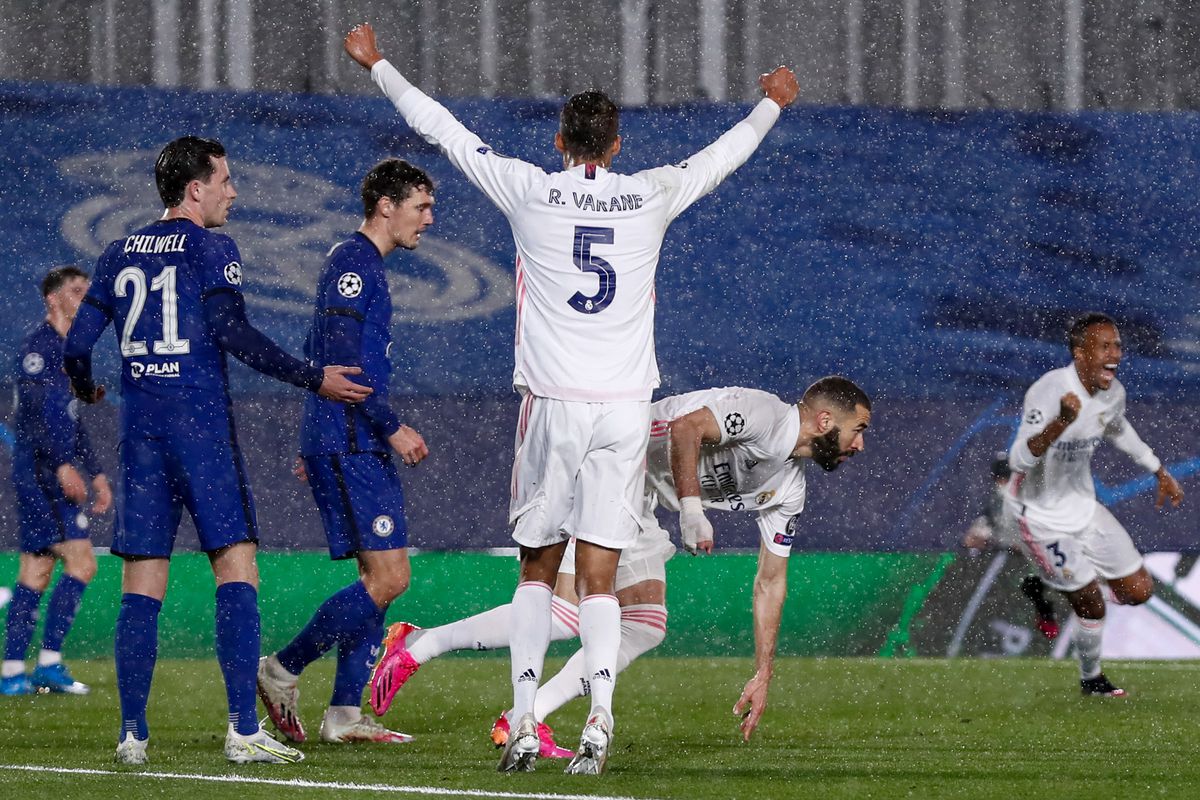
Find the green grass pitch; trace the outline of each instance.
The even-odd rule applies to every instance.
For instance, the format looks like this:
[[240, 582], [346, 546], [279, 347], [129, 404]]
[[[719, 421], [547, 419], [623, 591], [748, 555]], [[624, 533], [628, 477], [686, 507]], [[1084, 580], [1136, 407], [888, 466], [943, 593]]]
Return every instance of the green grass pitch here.
[[[447, 659], [427, 665], [402, 691], [385, 722], [419, 738], [408, 745], [304, 745], [307, 760], [301, 765], [232, 767], [222, 757], [224, 698], [216, 661], [164, 661], [159, 663], [151, 700], [151, 763], [141, 770], [111, 764], [118, 719], [112, 662], [76, 662], [73, 671], [94, 688], [88, 697], [43, 696], [0, 699], [0, 797], [57, 800], [100, 797], [276, 800], [372, 797], [525, 797], [580, 796], [647, 798], [997, 798], [1183, 798], [1200, 796], [1200, 665], [1165, 663], [1110, 663], [1107, 672], [1132, 693], [1127, 699], [1080, 698], [1073, 664], [1026, 660], [983, 660], [784, 659], [778, 665], [767, 716], [751, 744], [740, 743], [731, 708], [752, 665], [745, 659], [645, 658], [620, 678], [616, 702], [617, 728], [608, 773], [599, 778], [562, 775], [563, 762], [542, 760], [535, 774], [499, 775], [494, 771], [497, 755], [487, 738], [490, 723], [509, 695], [507, 659], [486, 657]], [[313, 740], [330, 686], [332, 665], [328, 659], [312, 667], [301, 682], [304, 719]], [[587, 708], [578, 700], [551, 719], [564, 746], [571, 746]], [[267, 781], [306, 781], [337, 786], [209, 783], [182, 775], [238, 776]], [[346, 784], [391, 786], [390, 792], [352, 788]], [[13, 770], [14, 766], [50, 767], [36, 772]], [[97, 770], [104, 774], [80, 774], [64, 770]]]

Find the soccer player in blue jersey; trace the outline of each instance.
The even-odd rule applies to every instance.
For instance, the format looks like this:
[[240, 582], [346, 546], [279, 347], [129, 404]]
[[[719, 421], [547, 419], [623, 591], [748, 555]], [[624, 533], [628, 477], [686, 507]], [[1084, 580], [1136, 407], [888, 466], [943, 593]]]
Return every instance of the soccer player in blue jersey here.
[[360, 405], [349, 406], [314, 397], [307, 398], [301, 436], [301, 463], [297, 473], [307, 478], [320, 511], [332, 559], [357, 558], [360, 579], [329, 597], [287, 647], [260, 661], [257, 688], [272, 721], [287, 738], [300, 743], [307, 737], [298, 713], [298, 678], [306, 666], [337, 645], [337, 669], [330, 704], [321, 723], [320, 738], [328, 742], [405, 742], [412, 738], [387, 729], [361, 713], [361, 698], [383, 636], [383, 621], [387, 608], [409, 585], [410, 576], [403, 494], [393, 453], [412, 467], [429, 454], [421, 435], [401, 421], [387, 403], [391, 366], [388, 358], [392, 305], [383, 259], [397, 248], [416, 249], [423, 231], [433, 223], [434, 183], [424, 171], [395, 158], [382, 161], [365, 176], [361, 191], [365, 218], [357, 233], [331, 250], [318, 283], [313, 323], [305, 347], [310, 363], [361, 366], [361, 379], [375, 391]]
[[[78, 406], [62, 368], [64, 340], [88, 287], [88, 275], [76, 266], [62, 266], [49, 271], [40, 284], [47, 315], [24, 339], [16, 360], [17, 401], [13, 471], [21, 550], [17, 579], [7, 617], [4, 658], [0, 671], [0, 695], [26, 695], [38, 689], [84, 695], [89, 687], [73, 679], [62, 660], [61, 648], [79, 607], [82, 594], [96, 572], [96, 561], [88, 535], [88, 517], [83, 509], [88, 497], [87, 484], [80, 473], [80, 465], [89, 476], [93, 495], [92, 514], [102, 514], [112, 505], [111, 489], [78, 413]], [[50, 597], [41, 647], [32, 679], [25, 672], [25, 657], [33, 636], [41, 596], [48, 587], [56, 559], [63, 562], [63, 571]]]
[[92, 403], [105, 393], [91, 378], [91, 351], [107, 324], [113, 323], [121, 356], [120, 475], [112, 552], [124, 557], [123, 592], [116, 628], [115, 655], [122, 724], [116, 760], [128, 764], [145, 764], [148, 733], [146, 710], [157, 649], [157, 621], [168, 582], [169, 561], [183, 508], [189, 511], [216, 578], [216, 650], [228, 693], [229, 716], [224, 753], [231, 762], [296, 762], [303, 754], [268, 737], [258, 724], [255, 705], [255, 676], [260, 646], [256, 554], [258, 535], [254, 507], [234, 429], [227, 375], [227, 354], [272, 377], [340, 401], [359, 402], [372, 392], [345, 377], [360, 370], [341, 366], [313, 367], [293, 358], [250, 325], [245, 314], [241, 258], [231, 238], [209, 231], [224, 224], [236, 195], [224, 148], [217, 142], [190, 136], [170, 142], [155, 164], [156, 185], [166, 210], [160, 219], [109, 245], [99, 260], [92, 283], [68, 335], [64, 362], [76, 395]]

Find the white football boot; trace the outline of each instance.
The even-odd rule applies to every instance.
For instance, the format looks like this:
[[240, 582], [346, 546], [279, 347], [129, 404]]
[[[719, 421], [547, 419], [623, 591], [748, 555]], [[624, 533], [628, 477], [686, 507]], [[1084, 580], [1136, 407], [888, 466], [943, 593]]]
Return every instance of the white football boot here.
[[256, 733], [248, 735], [238, 734], [231, 723], [228, 728], [225, 744], [225, 755], [230, 762], [240, 764], [255, 762], [262, 763], [297, 763], [304, 759], [303, 753], [280, 742], [271, 737], [260, 727]]
[[124, 737], [117, 747], [114, 760], [118, 764], [138, 766], [146, 764], [148, 760], [147, 751], [148, 740], [137, 740], [132, 732], [126, 732]]
[[346, 720], [345, 715], [331, 708], [325, 714], [320, 727], [319, 737], [322, 741], [332, 743], [351, 743], [364, 742], [387, 743], [408, 743], [414, 738], [410, 735], [390, 730], [374, 720], [364, 716], [360, 712], [356, 719]]
[[515, 728], [511, 729], [498, 766], [498, 771], [506, 773], [517, 772], [534, 772], [541, 745], [536, 718], [530, 713], [525, 713]]
[[589, 718], [583, 729], [579, 747], [574, 757], [564, 770], [566, 774], [599, 775], [604, 771], [612, 736], [612, 717], [604, 708], [598, 708]]

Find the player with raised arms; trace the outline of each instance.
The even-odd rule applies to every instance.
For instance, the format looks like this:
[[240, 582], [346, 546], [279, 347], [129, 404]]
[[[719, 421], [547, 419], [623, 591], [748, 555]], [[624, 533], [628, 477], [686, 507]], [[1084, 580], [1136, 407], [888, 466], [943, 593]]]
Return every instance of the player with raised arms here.
[[1094, 450], [1106, 439], [1157, 478], [1157, 508], [1168, 500], [1177, 507], [1183, 498], [1182, 488], [1126, 419], [1126, 391], [1115, 377], [1124, 351], [1115, 321], [1101, 313], [1089, 313], [1073, 321], [1067, 339], [1073, 363], [1042, 375], [1026, 392], [1021, 422], [1008, 456], [1014, 473], [1009, 481], [1007, 501], [1017, 520], [1023, 552], [1041, 570], [1048, 585], [1064, 594], [1079, 622], [1073, 639], [1080, 665], [1080, 684], [1083, 695], [1118, 697], [1126, 694], [1102, 673], [1100, 657], [1106, 604], [1098, 581], [1104, 580], [1120, 604], [1142, 605], [1152, 596], [1153, 582], [1132, 539], [1113, 515], [1096, 500], [1090, 463]]
[[127, 764], [146, 764], [148, 733], [146, 711], [157, 651], [157, 624], [168, 582], [170, 559], [183, 508], [188, 509], [216, 579], [216, 649], [228, 695], [228, 721], [224, 751], [229, 762], [296, 762], [303, 754], [273, 739], [261, 729], [256, 715], [255, 680], [260, 644], [256, 557], [258, 530], [252, 496], [235, 434], [227, 374], [227, 354], [270, 376], [338, 401], [359, 402], [373, 391], [346, 378], [360, 369], [340, 366], [312, 367], [286, 353], [252, 326], [246, 318], [241, 257], [232, 239], [209, 230], [224, 225], [236, 196], [224, 147], [215, 141], [187, 135], [164, 146], [155, 165], [155, 180], [165, 211], [162, 218], [110, 244], [99, 259], [93, 281], [70, 330], [65, 348], [65, 366], [77, 397], [92, 403], [105, 393], [92, 379], [91, 350], [111, 321], [121, 357], [120, 472], [112, 552], [124, 559], [121, 602], [115, 632], [115, 659], [121, 715], [116, 761]]
[[574, 536], [580, 636], [593, 702], [568, 774], [598, 774], [604, 769], [613, 731], [612, 705], [621, 618], [613, 583], [621, 550], [634, 544], [640, 517], [651, 393], [660, 384], [653, 344], [654, 281], [663, 238], [670, 222], [742, 164], [754, 152], [781, 112], [799, 94], [795, 75], [782, 66], [759, 80], [766, 96], [745, 119], [686, 162], [626, 176], [609, 169], [621, 146], [616, 105], [599, 90], [571, 96], [562, 110], [554, 147], [562, 153], [563, 171], [552, 172], [497, 153], [383, 59], [370, 25], [359, 25], [345, 39], [346, 52], [365, 69], [415, 132], [442, 149], [450, 161], [499, 208], [510, 224], [516, 251], [516, 319], [514, 385], [522, 399], [517, 430], [509, 517], [521, 552], [520, 580], [512, 602], [511, 674], [514, 690], [511, 735], [497, 768], [503, 772], [533, 770], [540, 747], [533, 707], [551, 631], [552, 590], [568, 540]]

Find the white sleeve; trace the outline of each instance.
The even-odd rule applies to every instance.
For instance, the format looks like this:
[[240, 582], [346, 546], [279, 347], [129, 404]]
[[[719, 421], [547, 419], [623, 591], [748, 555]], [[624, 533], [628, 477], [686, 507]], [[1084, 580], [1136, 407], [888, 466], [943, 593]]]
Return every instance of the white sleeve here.
[[426, 95], [408, 81], [387, 60], [380, 60], [370, 69], [372, 78], [412, 129], [430, 143], [440, 148], [451, 162], [506, 215], [522, 203], [533, 185], [545, 174], [543, 170], [525, 162], [497, 154], [476, 135], [464, 126], [442, 105]]
[[1151, 449], [1141, 438], [1125, 416], [1125, 404], [1123, 400], [1118, 407], [1118, 412], [1114, 419], [1106, 426], [1104, 433], [1105, 438], [1127, 455], [1139, 466], [1149, 472], [1154, 473], [1161, 467], [1161, 461], [1155, 455]]
[[748, 115], [710, 145], [680, 164], [673, 166], [665, 166], [639, 173], [645, 178], [663, 187], [668, 194], [667, 219], [672, 220], [700, 198], [712, 190], [750, 157], [779, 117], [781, 109], [774, 101], [764, 98]]
[[720, 446], [726, 446], [736, 442], [750, 442], [763, 440], [773, 431], [778, 419], [780, 401], [772, 395], [761, 391], [738, 388], [729, 388], [715, 393], [705, 404], [716, 420], [721, 432]]
[[1052, 419], [1058, 416], [1062, 395], [1056, 392], [1053, 381], [1038, 381], [1027, 391], [1024, 401], [1021, 421], [1009, 454], [1009, 465], [1015, 471], [1026, 473], [1033, 469], [1042, 458], [1033, 456], [1028, 444], [1029, 439], [1042, 432]]

